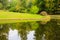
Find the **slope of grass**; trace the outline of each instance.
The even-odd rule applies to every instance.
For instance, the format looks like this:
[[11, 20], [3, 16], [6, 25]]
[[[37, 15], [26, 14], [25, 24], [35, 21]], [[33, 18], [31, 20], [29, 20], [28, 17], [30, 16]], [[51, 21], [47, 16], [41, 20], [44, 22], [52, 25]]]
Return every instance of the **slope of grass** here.
[[49, 16], [43, 16], [35, 14], [22, 13], [11, 12], [5, 11], [1, 11], [0, 9], [0, 24], [11, 23], [21, 22], [25, 22], [38, 21], [48, 21], [47, 18]]

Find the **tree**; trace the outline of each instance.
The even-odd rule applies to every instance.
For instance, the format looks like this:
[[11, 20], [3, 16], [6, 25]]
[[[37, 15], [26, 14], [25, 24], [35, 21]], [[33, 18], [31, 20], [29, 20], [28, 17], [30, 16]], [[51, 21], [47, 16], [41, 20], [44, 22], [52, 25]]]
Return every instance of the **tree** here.
[[2, 9], [6, 9], [8, 1], [9, 0], [0, 0], [0, 3], [2, 3], [3, 7]]

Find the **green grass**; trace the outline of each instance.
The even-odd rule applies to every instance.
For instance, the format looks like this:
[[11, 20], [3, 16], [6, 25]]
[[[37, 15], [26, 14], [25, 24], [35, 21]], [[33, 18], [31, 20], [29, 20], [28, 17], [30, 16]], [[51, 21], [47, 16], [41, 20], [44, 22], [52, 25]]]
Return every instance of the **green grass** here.
[[0, 24], [11, 23], [23, 22], [27, 22], [38, 21], [46, 21], [43, 19], [47, 18], [47, 17], [35, 14], [23, 13], [10, 12], [6, 11], [1, 11], [0, 9]]

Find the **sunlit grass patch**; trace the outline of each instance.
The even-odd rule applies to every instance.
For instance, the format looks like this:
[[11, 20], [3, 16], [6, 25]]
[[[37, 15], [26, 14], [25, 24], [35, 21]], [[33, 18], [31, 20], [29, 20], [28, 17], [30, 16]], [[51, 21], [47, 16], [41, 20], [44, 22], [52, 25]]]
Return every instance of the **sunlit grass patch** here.
[[3, 11], [0, 11], [0, 23], [12, 23], [21, 22], [25, 22], [38, 21], [46, 21], [45, 18], [47, 18], [47, 17], [35, 14], [23, 13], [12, 12], [8, 12], [7, 10], [7, 12]]

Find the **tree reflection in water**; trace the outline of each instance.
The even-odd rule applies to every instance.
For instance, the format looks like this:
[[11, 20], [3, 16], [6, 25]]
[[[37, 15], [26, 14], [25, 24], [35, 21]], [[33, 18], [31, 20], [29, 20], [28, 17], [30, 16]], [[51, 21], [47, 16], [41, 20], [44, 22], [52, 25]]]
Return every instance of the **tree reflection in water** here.
[[[44, 24], [44, 25], [39, 23], [39, 27], [36, 29], [35, 34], [36, 40], [56, 40], [60, 40], [60, 26], [56, 24], [58, 23], [57, 20], [52, 20], [46, 24]], [[45, 34], [45, 38], [43, 39], [42, 39], [43, 35], [44, 34]]]
[[27, 32], [25, 27], [21, 27], [21, 30], [18, 30], [21, 38], [21, 40], [27, 40]]
[[0, 40], [8, 40], [8, 36], [9, 28], [7, 24], [3, 24], [3, 26], [1, 23], [0, 28]]
[[27, 34], [26, 27], [26, 23], [11, 23], [13, 24], [9, 24], [9, 28], [11, 28], [11, 30], [16, 30], [14, 29], [18, 30], [18, 33], [20, 34], [18, 34], [21, 38], [21, 40], [27, 40]]
[[[13, 31], [14, 29], [18, 30], [19, 35], [21, 38], [21, 40], [27, 40], [28, 39], [27, 36], [28, 32], [34, 30], [35, 30], [35, 34], [33, 35], [35, 35], [35, 39], [33, 40], [60, 40], [60, 25], [57, 23], [60, 22], [56, 20], [52, 20], [46, 24], [44, 24], [44, 25], [39, 22], [38, 24], [35, 24], [35, 22], [33, 23], [28, 23], [30, 22], [24, 23], [26, 22], [21, 23], [17, 23], [9, 24], [1, 24], [0, 27], [0, 40], [8, 40], [8, 35], [9, 29], [10, 27]], [[31, 27], [31, 25], [32, 25], [32, 26]], [[38, 28], [37, 29], [37, 27], [38, 27]], [[31, 35], [30, 34], [30, 36], [31, 36]]]

